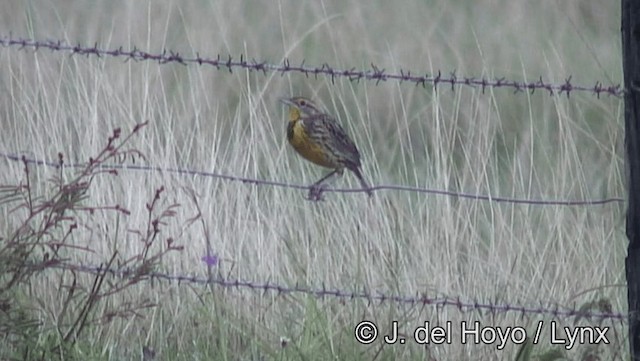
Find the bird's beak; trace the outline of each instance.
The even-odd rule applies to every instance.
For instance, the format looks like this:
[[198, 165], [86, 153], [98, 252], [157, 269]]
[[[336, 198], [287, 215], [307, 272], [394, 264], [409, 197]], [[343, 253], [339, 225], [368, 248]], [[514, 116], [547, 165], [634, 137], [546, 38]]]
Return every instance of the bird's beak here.
[[284, 98], [279, 98], [279, 101], [284, 104], [289, 106], [293, 106], [295, 105], [290, 99]]

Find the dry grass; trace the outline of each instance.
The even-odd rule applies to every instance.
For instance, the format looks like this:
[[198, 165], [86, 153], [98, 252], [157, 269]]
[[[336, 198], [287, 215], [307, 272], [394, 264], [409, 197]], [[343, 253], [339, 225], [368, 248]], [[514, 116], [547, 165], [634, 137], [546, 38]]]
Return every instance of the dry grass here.
[[[365, 177], [375, 184], [401, 184], [522, 198], [599, 198], [624, 195], [621, 100], [575, 93], [569, 99], [545, 94], [514, 94], [508, 89], [423, 89], [409, 84], [336, 81], [293, 74], [228, 73], [206, 67], [121, 61], [6, 48], [0, 50], [0, 110], [3, 133], [0, 151], [54, 160], [59, 151], [72, 161], [85, 161], [101, 149], [113, 128], [131, 129], [138, 122], [151, 122], [131, 143], [146, 155], [150, 164], [305, 184], [313, 183], [323, 172], [297, 157], [286, 144], [283, 108], [275, 101], [279, 96], [302, 95], [315, 97], [340, 119], [363, 153]], [[409, 295], [421, 293], [525, 305], [581, 306], [604, 298], [616, 311], [625, 312], [623, 205], [577, 207], [508, 205], [398, 192], [380, 192], [369, 202], [364, 194], [326, 194], [324, 203], [305, 202], [303, 192], [152, 172], [121, 172], [118, 177], [96, 177], [89, 194], [92, 204], [119, 204], [132, 212], [128, 217], [104, 211], [86, 219], [73, 241], [94, 251], [68, 255], [78, 262], [104, 262], [115, 248], [123, 255], [136, 253], [140, 248], [127, 231], [146, 221], [145, 205], [159, 186], [166, 187], [164, 202], [182, 205], [164, 231], [185, 248], [164, 258], [163, 271], [186, 274], [206, 272], [201, 260], [208, 243], [221, 258], [220, 274], [261, 282]], [[336, 1], [308, 2], [119, 1], [99, 2], [67, 1], [65, 7], [47, 1], [11, 2], [0, 4], [0, 33], [105, 47], [138, 47], [152, 53], [170, 49], [185, 55], [241, 55], [277, 63], [284, 57], [311, 65], [366, 68], [372, 62], [392, 73], [401, 68], [432, 73], [439, 70], [465, 75], [562, 82], [570, 75], [581, 84], [620, 82], [619, 5], [598, 1], [531, 2], [501, 1], [377, 2], [360, 6]], [[274, 295], [239, 290], [145, 283], [129, 291], [122, 299], [148, 297], [160, 306], [138, 318], [94, 326], [81, 351], [96, 359], [132, 358], [147, 344], [158, 352], [158, 359], [372, 359], [425, 359], [425, 349], [409, 342], [404, 346], [358, 346], [353, 337], [353, 326], [365, 317], [384, 326], [397, 319], [406, 334], [425, 321], [479, 320], [488, 325], [535, 327], [536, 317], [522, 319], [515, 315], [486, 317], [449, 308], [434, 309]], [[431, 359], [515, 359], [519, 345], [505, 347], [454, 344], [428, 347]], [[626, 328], [618, 324], [610, 346], [580, 346], [566, 355], [579, 361], [597, 351], [603, 359], [623, 358]], [[55, 322], [57, 277], [44, 275], [32, 281], [31, 288], [53, 311], [37, 310], [45, 324]], [[22, 165], [1, 161], [0, 184], [14, 182]], [[41, 167], [34, 170], [35, 184], [42, 184], [57, 171]], [[534, 355], [561, 348], [544, 342], [532, 348]], [[357, 181], [348, 173], [334, 185], [357, 187]], [[8, 209], [0, 209], [3, 231], [12, 223]], [[199, 211], [189, 193], [195, 192], [202, 220], [185, 226]]]

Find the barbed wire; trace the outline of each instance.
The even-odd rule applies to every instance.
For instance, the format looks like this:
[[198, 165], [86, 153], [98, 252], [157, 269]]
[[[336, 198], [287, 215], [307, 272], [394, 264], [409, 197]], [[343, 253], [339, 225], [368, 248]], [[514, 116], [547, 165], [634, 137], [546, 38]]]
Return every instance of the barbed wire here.
[[[624, 203], [624, 198], [616, 197], [598, 199], [576, 200], [548, 199], [531, 199], [513, 198], [434, 189], [395, 185], [375, 185], [367, 189], [359, 189], [325, 188], [322, 192], [332, 193], [361, 193], [370, 191], [375, 192], [385, 190], [391, 190], [430, 194], [481, 201], [500, 203], [549, 206], [596, 206], [614, 203]], [[129, 170], [173, 173], [183, 175], [210, 177], [233, 182], [240, 182], [246, 184], [304, 190], [311, 190], [310, 186], [236, 176], [182, 168], [165, 168], [147, 165], [113, 164], [100, 164], [97, 168], [111, 170]], [[85, 168], [86, 164], [61, 164], [56, 162], [34, 159], [19, 155], [0, 153], [0, 155], [8, 160], [56, 168]]]
[[487, 88], [511, 88], [516, 92], [543, 90], [547, 91], [550, 95], [559, 94], [566, 94], [568, 98], [572, 92], [590, 92], [599, 98], [601, 93], [620, 98], [624, 95], [624, 90], [619, 83], [606, 86], [597, 81], [593, 86], [573, 85], [571, 76], [567, 77], [563, 83], [556, 84], [545, 81], [541, 75], [537, 81], [529, 82], [495, 78], [494, 79], [458, 76], [454, 70], [445, 76], [440, 70], [437, 74], [415, 75], [424, 73], [401, 69], [395, 73], [387, 73], [385, 69], [372, 63], [370, 69], [341, 69], [333, 67], [326, 63], [318, 67], [306, 66], [304, 60], [298, 65], [293, 65], [286, 57], [280, 65], [248, 58], [241, 54], [237, 61], [230, 55], [223, 57], [219, 55], [215, 58], [201, 57], [199, 53], [192, 57], [185, 57], [174, 51], [165, 50], [160, 53], [152, 53], [141, 50], [135, 46], [130, 50], [126, 50], [122, 47], [107, 49], [99, 48], [97, 43], [92, 46], [71, 45], [61, 40], [38, 40], [23, 38], [15, 38], [11, 35], [0, 38], [0, 45], [6, 47], [29, 48], [35, 50], [44, 49], [65, 52], [75, 55], [122, 58], [135, 61], [157, 61], [162, 64], [173, 63], [185, 65], [189, 64], [206, 65], [212, 66], [219, 70], [225, 69], [232, 73], [234, 69], [244, 69], [263, 73], [276, 72], [283, 74], [290, 72], [302, 73], [306, 76], [326, 76], [331, 78], [332, 83], [339, 77], [344, 77], [351, 81], [370, 80], [378, 83], [390, 80], [411, 83], [424, 87], [428, 84], [432, 84], [436, 88], [441, 85], [449, 85], [453, 91], [456, 86], [469, 86], [482, 89], [483, 94]]
[[[566, 307], [552, 306], [554, 307], [513, 305], [507, 303], [497, 304], [485, 302], [464, 301], [459, 297], [430, 297], [424, 294], [415, 296], [389, 295], [383, 292], [355, 292], [328, 288], [324, 285], [316, 288], [300, 286], [301, 285], [289, 286], [269, 282], [263, 283], [231, 278], [208, 278], [191, 275], [170, 274], [159, 272], [151, 272], [141, 275], [138, 270], [125, 268], [117, 269], [93, 265], [86, 265], [63, 262], [57, 263], [50, 262], [43, 268], [52, 268], [92, 274], [109, 274], [115, 277], [140, 279], [148, 282], [163, 281], [201, 285], [215, 285], [225, 288], [245, 289], [256, 292], [274, 293], [278, 296], [299, 294], [314, 296], [320, 298], [331, 298], [350, 301], [359, 300], [367, 301], [370, 305], [374, 303], [391, 303], [415, 306], [431, 306], [440, 308], [449, 307], [455, 308], [462, 312], [479, 311], [488, 314], [503, 314], [516, 313], [523, 317], [530, 315], [535, 315], [551, 317], [558, 319], [576, 318], [602, 322], [608, 320], [624, 323], [628, 322], [629, 315], [616, 312], [595, 312]], [[36, 266], [42, 269], [42, 264]], [[603, 308], [609, 308], [608, 304]]]

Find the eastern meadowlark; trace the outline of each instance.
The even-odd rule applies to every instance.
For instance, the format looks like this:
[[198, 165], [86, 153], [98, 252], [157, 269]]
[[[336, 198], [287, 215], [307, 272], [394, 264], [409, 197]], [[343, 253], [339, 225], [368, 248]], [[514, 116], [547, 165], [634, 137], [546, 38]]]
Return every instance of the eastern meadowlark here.
[[316, 200], [320, 199], [322, 189], [320, 184], [336, 174], [341, 175], [345, 167], [353, 172], [358, 178], [363, 188], [365, 188], [371, 198], [372, 192], [363, 177], [360, 171], [361, 164], [359, 151], [354, 143], [337, 121], [331, 116], [323, 112], [309, 99], [302, 97], [294, 97], [287, 99], [279, 99], [285, 104], [289, 106], [289, 122], [287, 128], [287, 138], [292, 147], [307, 160], [324, 167], [333, 169], [333, 171], [319, 180], [311, 186], [309, 197]]

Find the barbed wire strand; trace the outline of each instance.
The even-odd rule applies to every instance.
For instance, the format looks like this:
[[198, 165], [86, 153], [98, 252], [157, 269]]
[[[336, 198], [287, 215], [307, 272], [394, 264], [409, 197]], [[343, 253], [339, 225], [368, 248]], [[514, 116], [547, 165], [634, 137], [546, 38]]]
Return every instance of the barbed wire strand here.
[[342, 77], [352, 81], [368, 80], [375, 81], [376, 85], [389, 80], [411, 83], [424, 87], [428, 84], [432, 84], [436, 88], [442, 85], [449, 85], [452, 91], [457, 86], [468, 86], [480, 89], [484, 93], [487, 88], [511, 88], [516, 93], [526, 91], [533, 93], [537, 90], [547, 91], [550, 95], [559, 94], [565, 94], [568, 98], [572, 92], [590, 92], [599, 98], [602, 93], [619, 98], [623, 97], [624, 91], [620, 84], [604, 86], [602, 82], [596, 82], [593, 86], [573, 85], [571, 76], [565, 78], [563, 83], [557, 84], [546, 82], [541, 75], [537, 81], [530, 82], [511, 80], [500, 78], [491, 79], [459, 76], [453, 71], [446, 75], [439, 71], [433, 75], [412, 75], [423, 73], [414, 71], [400, 69], [397, 73], [389, 73], [372, 63], [370, 69], [343, 69], [335, 68], [326, 63], [318, 67], [306, 66], [304, 60], [298, 65], [292, 65], [286, 57], [281, 64], [275, 64], [248, 58], [241, 54], [238, 61], [230, 55], [223, 57], [219, 55], [215, 58], [205, 58], [196, 53], [195, 57], [185, 57], [175, 51], [165, 50], [160, 53], [152, 53], [141, 50], [134, 46], [132, 50], [126, 50], [122, 47], [110, 49], [99, 48], [97, 43], [92, 46], [70, 45], [61, 40], [49, 40], [45, 41], [23, 38], [15, 38], [11, 35], [0, 38], [0, 46], [34, 50], [47, 49], [54, 51], [65, 52], [75, 55], [122, 58], [135, 61], [156, 61], [162, 64], [175, 63], [185, 65], [189, 64], [208, 65], [219, 69], [225, 69], [232, 73], [234, 69], [244, 69], [263, 73], [272, 72], [278, 72], [282, 74], [293, 72], [301, 73], [308, 77], [328, 76], [334, 84], [336, 78]]
[[[624, 203], [624, 198], [615, 197], [600, 199], [577, 200], [541, 199], [527, 199], [503, 197], [434, 189], [396, 185], [378, 185], [372, 186], [369, 190], [356, 188], [352, 189], [330, 188], [323, 189], [323, 192], [346, 193], [359, 193], [373, 191], [391, 190], [439, 195], [472, 200], [514, 204], [551, 206], [596, 206], [614, 203]], [[183, 175], [210, 177], [233, 182], [238, 182], [260, 186], [270, 186], [284, 188], [304, 190], [310, 190], [310, 186], [274, 181], [263, 180], [230, 175], [226, 175], [203, 171], [180, 168], [163, 168], [158, 166], [117, 164], [100, 164], [99, 168], [113, 170], [129, 170], [173, 173]], [[23, 157], [19, 155], [0, 153], [1, 156], [9, 160], [50, 167], [61, 168], [60, 163]], [[71, 168], [84, 168], [87, 164], [65, 164], [61, 167]]]
[[[333, 298], [345, 300], [363, 300], [371, 304], [375, 302], [382, 304], [388, 302], [399, 304], [441, 307], [452, 307], [457, 309], [461, 312], [480, 311], [495, 314], [520, 313], [522, 318], [528, 315], [537, 315], [553, 317], [559, 319], [577, 318], [601, 321], [609, 320], [624, 323], [628, 321], [628, 314], [613, 312], [594, 312], [556, 306], [555, 308], [522, 306], [504, 303], [498, 304], [464, 301], [460, 298], [442, 297], [429, 297], [425, 295], [413, 296], [406, 296], [388, 295], [383, 292], [370, 293], [366, 292], [354, 292], [328, 288], [324, 285], [320, 288], [304, 287], [299, 285], [287, 286], [274, 283], [260, 283], [237, 279], [230, 279], [218, 278], [210, 279], [193, 275], [170, 274], [158, 272], [149, 272], [142, 280], [152, 282], [156, 280], [175, 282], [179, 285], [183, 283], [202, 285], [216, 285], [226, 288], [246, 289], [251, 291], [272, 292], [278, 295], [291, 294], [311, 295], [320, 298]], [[49, 263], [45, 267], [94, 274], [101, 274], [108, 273], [115, 277], [128, 278], [133, 277], [140, 278], [140, 274], [134, 269], [114, 269], [101, 266], [64, 263]]]

